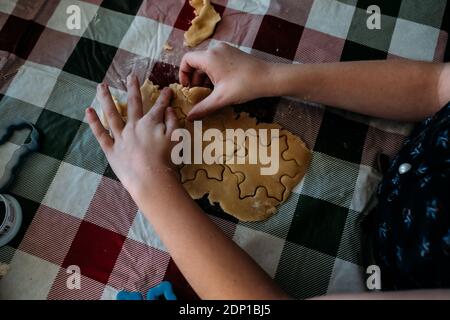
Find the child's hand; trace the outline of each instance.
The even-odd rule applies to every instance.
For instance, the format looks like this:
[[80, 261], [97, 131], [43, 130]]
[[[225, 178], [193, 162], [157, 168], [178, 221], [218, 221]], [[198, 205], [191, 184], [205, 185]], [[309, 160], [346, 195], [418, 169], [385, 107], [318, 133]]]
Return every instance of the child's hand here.
[[269, 84], [271, 64], [253, 57], [243, 52], [224, 43], [220, 43], [217, 47], [204, 51], [188, 52], [183, 58], [180, 67], [179, 77], [182, 85], [187, 86], [198, 86], [203, 84], [207, 75], [214, 85], [214, 90], [208, 97], [196, 105], [191, 111], [187, 117], [191, 121], [202, 117], [220, 108], [228, 105], [242, 103], [263, 96], [268, 96], [270, 91]]
[[128, 98], [128, 119], [126, 125], [117, 111], [108, 88], [106, 84], [100, 84], [97, 89], [97, 96], [111, 129], [113, 138], [102, 125], [94, 109], [88, 107], [86, 114], [88, 122], [94, 134], [106, 156], [113, 170], [124, 186], [133, 197], [145, 184], [162, 174], [173, 174], [173, 165], [170, 159], [170, 152], [172, 145], [170, 138], [171, 134], [178, 124], [173, 108], [168, 107], [171, 97], [172, 91], [168, 88], [163, 89], [158, 100], [149, 112], [144, 116], [138, 80], [135, 76], [129, 76], [127, 80]]

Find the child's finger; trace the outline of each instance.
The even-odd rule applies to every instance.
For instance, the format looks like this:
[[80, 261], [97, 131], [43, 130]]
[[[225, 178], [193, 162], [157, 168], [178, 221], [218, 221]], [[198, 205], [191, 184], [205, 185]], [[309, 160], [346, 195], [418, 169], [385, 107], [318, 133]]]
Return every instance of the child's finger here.
[[207, 115], [217, 110], [226, 105], [226, 103], [220, 99], [218, 94], [216, 92], [218, 91], [213, 90], [212, 93], [203, 100], [196, 104], [189, 113], [187, 117], [189, 121], [193, 121], [202, 118]]
[[197, 51], [193, 52], [189, 52], [184, 55], [180, 64], [179, 74], [179, 78], [180, 82], [183, 86], [189, 86], [190, 84], [192, 75], [195, 70], [200, 70], [204, 71], [204, 64], [206, 51]]
[[137, 77], [131, 74], [127, 77], [128, 105], [128, 121], [135, 122], [140, 119], [143, 115], [143, 110], [141, 94]]
[[99, 143], [102, 149], [106, 153], [111, 148], [114, 142], [109, 133], [103, 126], [97, 114], [93, 108], [90, 107], [86, 109], [86, 117], [88, 121], [90, 127], [95, 137]]
[[112, 131], [114, 136], [118, 136], [124, 127], [124, 123], [120, 115], [117, 110], [115, 105], [112, 99], [109, 89], [106, 84], [102, 83], [97, 86], [97, 97], [102, 107], [105, 116]]
[[166, 136], [170, 138], [172, 134], [173, 131], [177, 128], [178, 128], [178, 120], [176, 116], [175, 112], [172, 107], [168, 107], [166, 110], [165, 119], [166, 133], [165, 131]]
[[154, 105], [150, 110], [145, 116], [151, 118], [152, 121], [156, 123], [162, 123], [164, 120], [165, 110], [169, 104], [172, 96], [172, 91], [170, 88], [166, 87], [161, 92], [157, 100]]

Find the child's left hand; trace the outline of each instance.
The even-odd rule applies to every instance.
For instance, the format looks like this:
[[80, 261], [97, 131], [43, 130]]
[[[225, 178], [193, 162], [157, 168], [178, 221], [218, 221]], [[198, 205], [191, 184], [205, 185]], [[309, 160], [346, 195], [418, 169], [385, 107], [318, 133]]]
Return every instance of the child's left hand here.
[[168, 88], [163, 89], [158, 100], [149, 112], [144, 115], [138, 80], [135, 76], [129, 76], [127, 80], [128, 100], [128, 119], [125, 124], [115, 106], [108, 88], [106, 84], [99, 84], [97, 90], [97, 97], [111, 129], [113, 138], [102, 125], [97, 114], [93, 108], [88, 108], [86, 112], [87, 120], [95, 136], [106, 156], [115, 174], [133, 197], [151, 181], [161, 175], [174, 173], [172, 161], [170, 159], [170, 154], [172, 143], [170, 139], [172, 132], [177, 128], [177, 119], [173, 108], [169, 107], [172, 91]]

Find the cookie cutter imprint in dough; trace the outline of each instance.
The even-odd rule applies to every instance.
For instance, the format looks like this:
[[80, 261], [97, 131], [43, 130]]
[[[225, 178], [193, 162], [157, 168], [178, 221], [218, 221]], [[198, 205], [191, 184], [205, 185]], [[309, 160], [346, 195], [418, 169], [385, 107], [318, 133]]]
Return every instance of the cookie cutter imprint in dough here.
[[[230, 106], [204, 118], [202, 123], [203, 129], [216, 128], [224, 133], [226, 129], [246, 129], [254, 128], [259, 135], [260, 129], [279, 129], [279, 169], [276, 175], [260, 175], [261, 164], [251, 164], [247, 161], [243, 164], [187, 164], [179, 166], [180, 179], [184, 187], [193, 199], [199, 199], [208, 194], [208, 198], [211, 204], [218, 203], [224, 211], [242, 221], [260, 221], [268, 218], [276, 212], [278, 206], [287, 200], [293, 189], [303, 178], [310, 163], [312, 154], [301, 139], [279, 125], [271, 123], [257, 123], [256, 119], [243, 112], [238, 114], [233, 111], [233, 107]], [[194, 105], [210, 94], [211, 89], [200, 87], [186, 88], [179, 84], [170, 84], [173, 94], [171, 105], [174, 109], [179, 121], [179, 126], [192, 132], [193, 124], [185, 120], [187, 115]], [[140, 89], [142, 97], [144, 113], [148, 112], [156, 101], [160, 92], [159, 87], [147, 79]], [[117, 110], [125, 121], [127, 120], [127, 105], [113, 97]], [[244, 145], [236, 146], [236, 151], [240, 148], [248, 148], [248, 138]], [[103, 115], [101, 120], [107, 129], [108, 123]], [[209, 142], [203, 141], [205, 147]], [[247, 149], [244, 157], [248, 157]], [[224, 158], [231, 155], [224, 154]]]

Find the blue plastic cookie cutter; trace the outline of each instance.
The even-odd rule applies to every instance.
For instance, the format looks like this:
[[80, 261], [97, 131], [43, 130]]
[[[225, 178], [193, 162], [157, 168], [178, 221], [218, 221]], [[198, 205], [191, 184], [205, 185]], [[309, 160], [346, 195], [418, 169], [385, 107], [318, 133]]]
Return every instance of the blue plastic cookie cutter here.
[[167, 300], [177, 300], [177, 299], [173, 291], [172, 284], [168, 281], [163, 281], [158, 285], [148, 290], [147, 295], [147, 300], [158, 300], [160, 296], [161, 298], [162, 296]]
[[141, 293], [137, 292], [119, 291], [116, 297], [116, 300], [143, 300]]
[[[165, 300], [177, 300], [177, 299], [173, 291], [172, 284], [168, 281], [163, 281], [158, 285], [149, 289], [146, 296], [146, 300], [159, 300], [160, 297], [164, 297]], [[118, 300], [143, 300], [142, 295], [138, 292], [120, 291], [115, 298]]]
[[39, 145], [40, 137], [38, 129], [28, 121], [21, 119], [15, 121], [5, 128], [0, 128], [0, 145], [5, 144], [15, 131], [26, 129], [31, 129], [29, 142], [22, 144], [13, 154], [11, 158], [5, 167], [3, 176], [0, 179], [0, 193], [3, 193], [11, 184], [14, 179], [16, 172], [24, 158], [29, 154], [39, 149]]
[[39, 148], [39, 132], [32, 124], [24, 120], [20, 119], [14, 122], [5, 128], [0, 128], [0, 145], [3, 145], [12, 136], [15, 131], [27, 128], [31, 129], [29, 142], [22, 145], [15, 151], [5, 167], [3, 176], [0, 179], [0, 200], [4, 206], [4, 210], [0, 224], [0, 247], [1, 247], [7, 244], [16, 236], [20, 229], [22, 221], [22, 211], [19, 202], [10, 195], [1, 194], [6, 191], [13, 181], [17, 170], [20, 164], [29, 153], [35, 151]]

